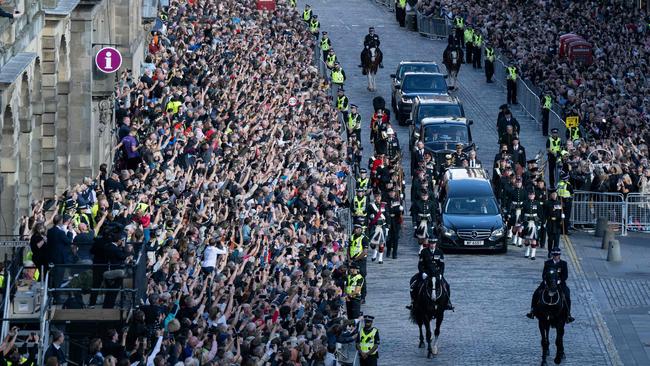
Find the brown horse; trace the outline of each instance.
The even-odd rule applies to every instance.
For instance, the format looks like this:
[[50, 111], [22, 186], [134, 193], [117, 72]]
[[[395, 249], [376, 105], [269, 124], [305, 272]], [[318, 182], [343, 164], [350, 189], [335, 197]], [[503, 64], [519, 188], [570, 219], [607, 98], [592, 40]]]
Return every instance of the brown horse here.
[[379, 66], [382, 62], [383, 58], [383, 55], [381, 51], [378, 47], [365, 47], [361, 54], [361, 59], [363, 71], [363, 75], [367, 75], [368, 79], [368, 85], [367, 89], [370, 91], [376, 91], [376, 76]]

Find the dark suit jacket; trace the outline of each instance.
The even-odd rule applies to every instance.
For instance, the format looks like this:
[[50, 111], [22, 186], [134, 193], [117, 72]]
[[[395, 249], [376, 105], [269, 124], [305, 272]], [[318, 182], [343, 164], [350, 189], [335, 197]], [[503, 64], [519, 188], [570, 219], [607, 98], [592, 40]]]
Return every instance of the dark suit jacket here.
[[63, 363], [68, 362], [67, 361], [66, 357], [62, 349], [58, 349], [58, 350], [51, 344], [46, 351], [44, 356], [44, 360], [46, 360], [50, 357], [56, 357], [58, 360], [59, 365]]
[[67, 234], [57, 227], [56, 226], [47, 230], [47, 243], [48, 263], [59, 264], [65, 264], [67, 256], [70, 252], [70, 248], [73, 239], [72, 232], [68, 232]]
[[517, 163], [521, 165], [522, 167], [526, 167], [526, 154], [525, 149], [520, 143], [517, 150], [514, 150], [514, 147], [510, 147], [512, 158], [513, 163], [517, 164]]
[[112, 243], [107, 243], [104, 247], [104, 253], [107, 263], [112, 264], [122, 264], [128, 255], [121, 249], [123, 248], [118, 247]]
[[566, 285], [566, 282], [568, 278], [568, 271], [567, 262], [561, 259], [556, 265], [553, 261], [553, 259], [548, 259], [550, 260], [545, 261], [544, 266], [542, 277], [543, 281], [546, 273], [553, 268], [556, 268], [558, 271], [560, 280], [562, 285]]

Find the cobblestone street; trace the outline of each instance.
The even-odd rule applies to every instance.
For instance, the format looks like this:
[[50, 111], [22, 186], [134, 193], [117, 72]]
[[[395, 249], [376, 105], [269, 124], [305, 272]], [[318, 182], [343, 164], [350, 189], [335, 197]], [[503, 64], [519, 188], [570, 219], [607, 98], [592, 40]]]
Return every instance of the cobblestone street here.
[[[525, 260], [521, 249], [510, 247], [507, 255], [446, 255], [446, 276], [451, 288], [455, 312], [447, 312], [441, 331], [440, 354], [432, 361], [427, 360], [425, 351], [417, 349], [418, 335], [417, 326], [410, 322], [405, 305], [409, 303], [408, 281], [417, 269], [417, 246], [413, 240], [411, 221], [406, 221], [401, 235], [399, 260], [387, 259], [383, 265], [368, 263], [368, 298], [362, 312], [376, 316], [375, 324], [381, 332], [380, 365], [420, 365], [429, 363], [439, 365], [537, 365], [541, 359], [540, 337], [536, 321], [528, 320], [524, 315], [528, 310], [531, 294], [540, 281], [546, 250], [541, 250], [538, 261]], [[430, 40], [398, 26], [393, 13], [369, 0], [325, 0], [309, 2], [321, 23], [321, 30], [329, 31], [335, 51], [347, 75], [345, 86], [350, 102], [358, 105], [363, 118], [364, 165], [372, 152], [372, 145], [368, 142], [369, 122], [372, 111], [372, 99], [379, 94], [390, 103], [390, 77], [400, 60], [441, 60], [446, 41]], [[564, 256], [569, 263], [569, 285], [572, 289], [574, 323], [567, 326], [565, 335], [566, 365], [604, 365], [617, 364], [617, 356], [607, 352], [608, 332], [604, 334], [593, 306], [589, 306], [589, 287], [576, 282], [587, 280], [575, 276], [573, 262]], [[460, 72], [460, 90], [457, 94], [463, 103], [467, 117], [474, 120], [473, 135], [482, 164], [489, 169], [498, 147], [495, 126], [498, 106], [505, 102], [505, 92], [499, 84], [486, 84], [482, 70], [476, 71], [465, 65]], [[378, 92], [372, 94], [366, 90], [366, 78], [358, 67], [363, 37], [370, 26], [374, 26], [381, 40], [385, 68], [377, 75]], [[522, 125], [522, 143], [531, 157], [544, 148], [545, 140], [536, 124], [516, 108], [514, 114]], [[403, 151], [406, 181], [410, 188], [408, 130], [404, 127], [396, 127]], [[552, 343], [551, 356], [556, 353]], [[405, 211], [411, 207], [407, 201]], [[297, 5], [302, 9], [305, 3]]]

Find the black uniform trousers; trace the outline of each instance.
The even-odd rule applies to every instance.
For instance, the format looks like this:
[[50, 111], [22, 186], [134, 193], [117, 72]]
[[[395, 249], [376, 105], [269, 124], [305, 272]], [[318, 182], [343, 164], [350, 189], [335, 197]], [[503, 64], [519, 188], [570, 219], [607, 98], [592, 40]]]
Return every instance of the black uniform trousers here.
[[364, 278], [363, 285], [361, 291], [361, 300], [365, 300], [367, 288], [367, 282], [366, 278], [367, 274], [367, 261], [364, 257], [364, 259], [354, 261], [355, 264], [359, 266], [359, 272], [363, 277]]
[[517, 84], [516, 80], [508, 79], [507, 80], [507, 103], [510, 104], [517, 104]]
[[377, 366], [378, 359], [378, 355], [376, 354], [372, 355], [370, 355], [364, 359], [364, 358], [359, 357], [360, 363], [361, 366]]
[[322, 50], [322, 61], [324, 62], [326, 61], [329, 54], [329, 50]]
[[555, 183], [556, 165], [556, 156], [553, 154], [548, 153], [550, 154], [547, 154], [548, 168], [549, 186], [551, 187], [555, 187]]
[[538, 245], [540, 248], [544, 248], [545, 246], [547, 236], [546, 227], [544, 223], [543, 222], [540, 226], [539, 230]]
[[454, 38], [455, 43], [457, 46], [462, 48], [463, 47], [464, 31], [462, 28], [455, 28], [455, 40]]
[[387, 242], [387, 249], [386, 256], [388, 257], [392, 255], [393, 259], [397, 258], [397, 254], [398, 244], [399, 239], [400, 225], [397, 218], [391, 218], [388, 235]]
[[549, 118], [550, 110], [546, 108], [542, 108], [542, 126], [543, 136], [548, 136], [548, 132]]
[[482, 49], [483, 48], [474, 46], [473, 49], [473, 56], [472, 60], [473, 64], [473, 68], [475, 68], [479, 69], [482, 67], [481, 62], [481, 55]]
[[550, 222], [552, 223], [547, 223], [548, 246], [548, 252], [549, 258], [551, 252], [553, 248], [555, 248], [559, 247], [560, 237], [560, 233], [561, 229], [558, 227], [553, 227], [551, 226], [556, 226], [559, 224], [554, 223]]
[[488, 82], [492, 82], [492, 78], [494, 74], [494, 62], [487, 60], [485, 62], [485, 71], [486, 81]]
[[346, 302], [346, 306], [347, 316], [349, 320], [351, 320], [359, 318], [361, 314], [361, 299], [359, 298], [348, 298]]
[[348, 140], [352, 134], [358, 140], [356, 141], [361, 141], [361, 129], [354, 129], [351, 133], [349, 129], [347, 132], [347, 136]]
[[570, 226], [571, 212], [572, 208], [572, 204], [573, 198], [569, 197], [571, 198], [562, 198], [563, 210], [563, 212], [565, 216], [563, 224], [563, 234], [567, 234]]
[[473, 44], [470, 40], [470, 42], [466, 42], [465, 47], [465, 63], [470, 64], [474, 63], [473, 62]]
[[401, 8], [397, 6], [397, 3], [395, 6], [396, 21], [397, 20], [400, 26], [401, 27], [405, 27], [406, 8]]

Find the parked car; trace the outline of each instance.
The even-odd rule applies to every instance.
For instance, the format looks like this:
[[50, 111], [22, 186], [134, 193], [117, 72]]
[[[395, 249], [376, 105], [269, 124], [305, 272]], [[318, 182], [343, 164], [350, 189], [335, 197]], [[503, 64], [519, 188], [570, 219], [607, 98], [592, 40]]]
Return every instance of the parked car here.
[[416, 140], [413, 136], [415, 131], [419, 131], [421, 121], [425, 118], [435, 117], [440, 118], [448, 117], [451, 118], [464, 118], [465, 116], [464, 110], [462, 104], [458, 98], [454, 96], [444, 95], [433, 95], [431, 96], [419, 96], [415, 98], [411, 113], [411, 118], [407, 121], [410, 131], [410, 138], [409, 145], [412, 150]]
[[414, 100], [417, 96], [448, 95], [448, 87], [444, 75], [440, 73], [408, 72], [404, 74], [400, 85], [395, 86], [396, 93], [393, 96], [394, 103], [393, 108], [399, 124], [403, 125], [410, 116], [411, 111]]
[[471, 250], [492, 250], [503, 253], [507, 251], [506, 233], [507, 229], [500, 208], [485, 170], [480, 168], [451, 168], [446, 171], [441, 185], [439, 202], [441, 202], [439, 220], [437, 227], [441, 248]]

